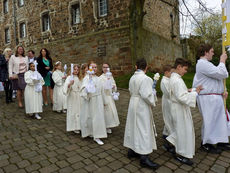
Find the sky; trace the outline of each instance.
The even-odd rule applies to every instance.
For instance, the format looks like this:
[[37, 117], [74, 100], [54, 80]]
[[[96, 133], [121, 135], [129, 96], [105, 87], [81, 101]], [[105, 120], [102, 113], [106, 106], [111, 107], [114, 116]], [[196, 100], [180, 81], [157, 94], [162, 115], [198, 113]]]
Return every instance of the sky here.
[[[191, 23], [192, 18], [190, 16], [189, 18], [183, 17], [180, 16], [180, 31], [181, 35], [189, 35], [192, 31], [192, 27], [193, 25]], [[206, 5], [206, 6], [216, 12], [218, 11], [221, 12], [221, 6], [222, 0], [202, 0]], [[185, 0], [186, 3], [192, 13], [194, 14], [196, 10], [199, 6], [199, 5], [196, 0]], [[181, 11], [185, 14], [187, 14], [187, 11], [183, 5]]]

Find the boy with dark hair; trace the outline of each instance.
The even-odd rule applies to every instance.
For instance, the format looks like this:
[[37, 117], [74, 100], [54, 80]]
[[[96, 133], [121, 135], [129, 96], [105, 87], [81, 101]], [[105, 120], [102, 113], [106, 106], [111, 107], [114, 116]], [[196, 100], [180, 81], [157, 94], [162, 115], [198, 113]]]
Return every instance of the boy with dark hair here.
[[192, 89], [190, 93], [183, 80], [182, 76], [187, 73], [188, 68], [190, 64], [187, 60], [181, 58], [177, 58], [174, 65], [175, 71], [171, 75], [169, 82], [171, 106], [171, 112], [173, 123], [173, 132], [166, 138], [169, 142], [175, 146], [176, 152], [175, 158], [182, 163], [189, 165], [191, 165], [194, 163], [190, 159], [194, 157], [195, 151], [195, 137], [192, 117], [190, 107], [196, 107], [196, 98], [198, 94], [201, 90], [203, 86], [199, 86], [195, 89]]
[[157, 149], [154, 130], [154, 124], [152, 111], [151, 107], [155, 105], [154, 95], [152, 90], [153, 80], [145, 74], [147, 70], [147, 63], [145, 59], [139, 59], [136, 63], [136, 71], [129, 81], [129, 89], [131, 96], [129, 104], [128, 112], [125, 130], [124, 141], [124, 146], [129, 148], [128, 153], [128, 158], [135, 157], [140, 157], [140, 165], [143, 167], [147, 167], [152, 169], [156, 169], [160, 166], [149, 159], [148, 154], [152, 153], [153, 149]]

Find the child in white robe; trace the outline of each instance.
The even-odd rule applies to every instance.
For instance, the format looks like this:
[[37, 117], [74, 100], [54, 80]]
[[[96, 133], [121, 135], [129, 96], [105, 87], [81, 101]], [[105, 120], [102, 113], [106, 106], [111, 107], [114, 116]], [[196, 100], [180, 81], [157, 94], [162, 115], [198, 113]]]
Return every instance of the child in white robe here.
[[78, 64], [74, 64], [76, 65], [73, 65], [73, 72], [71, 69], [71, 73], [73, 73], [68, 76], [65, 82], [63, 91], [64, 93], [67, 97], [67, 110], [66, 125], [67, 131], [72, 131], [76, 133], [80, 133], [80, 110], [81, 104], [80, 91], [82, 80], [81, 82], [80, 71], [80, 67]]
[[153, 80], [145, 74], [147, 70], [147, 63], [145, 59], [139, 59], [136, 63], [136, 71], [129, 81], [129, 89], [131, 97], [130, 99], [127, 118], [126, 123], [124, 139], [124, 146], [128, 148], [128, 158], [136, 157], [140, 158], [140, 165], [143, 167], [147, 167], [151, 169], [158, 169], [159, 165], [151, 161], [148, 156], [152, 151], [157, 149], [155, 136], [156, 134], [154, 122], [153, 118], [152, 107], [155, 106], [155, 98], [152, 87], [153, 85]]
[[103, 63], [102, 68], [103, 73], [100, 77], [104, 90], [106, 103], [104, 103], [104, 110], [107, 133], [112, 133], [112, 132], [111, 128], [116, 127], [120, 124], [118, 115], [115, 103], [113, 97], [112, 93], [117, 91], [117, 89], [115, 81], [110, 70], [108, 70], [110, 67], [108, 63]]
[[60, 61], [56, 62], [54, 67], [54, 71], [52, 75], [52, 78], [55, 84], [53, 91], [53, 111], [57, 111], [59, 113], [61, 112], [66, 113], [67, 105], [67, 101], [66, 97], [63, 92], [63, 88], [66, 77], [62, 71], [62, 65]]
[[104, 114], [103, 87], [98, 76], [96, 75], [97, 71], [97, 67], [96, 63], [92, 62], [90, 63], [89, 64], [89, 69], [88, 74], [84, 77], [80, 92], [82, 98], [82, 104], [80, 112], [80, 116], [81, 132], [82, 137], [86, 137], [88, 136], [93, 137], [95, 142], [96, 142], [100, 145], [104, 144], [100, 138], [107, 138], [107, 134], [106, 130], [105, 119]]
[[181, 58], [177, 58], [174, 65], [175, 71], [176, 72], [172, 73], [169, 81], [170, 91], [171, 109], [171, 113], [173, 121], [173, 132], [166, 138], [171, 144], [175, 146], [176, 152], [175, 158], [182, 163], [189, 165], [191, 165], [194, 163], [190, 160], [195, 154], [195, 136], [192, 116], [191, 114], [190, 107], [196, 107], [196, 98], [198, 94], [201, 90], [203, 86], [198, 86], [197, 88], [189, 91], [182, 78], [182, 77], [187, 71], [190, 64], [187, 60]]
[[44, 85], [44, 81], [42, 77], [39, 72], [35, 70], [35, 65], [32, 63], [30, 63], [29, 66], [29, 71], [26, 72], [24, 77], [25, 79], [26, 84], [27, 84], [24, 92], [25, 108], [26, 115], [27, 114], [31, 115], [35, 114], [35, 118], [37, 119], [41, 119], [41, 116], [37, 113], [39, 113], [43, 112], [42, 105], [43, 100], [42, 97], [42, 85]]
[[[170, 65], [166, 65], [163, 67], [164, 75], [161, 81], [160, 86], [161, 90], [163, 94], [162, 99], [162, 111], [164, 123], [163, 135], [163, 139], [166, 139], [167, 136], [172, 133], [173, 125], [171, 112], [170, 108], [171, 104], [170, 97], [169, 85], [169, 81], [171, 74], [172, 68]], [[167, 151], [170, 151], [172, 148], [168, 142], [166, 140], [165, 143], [163, 146]]]

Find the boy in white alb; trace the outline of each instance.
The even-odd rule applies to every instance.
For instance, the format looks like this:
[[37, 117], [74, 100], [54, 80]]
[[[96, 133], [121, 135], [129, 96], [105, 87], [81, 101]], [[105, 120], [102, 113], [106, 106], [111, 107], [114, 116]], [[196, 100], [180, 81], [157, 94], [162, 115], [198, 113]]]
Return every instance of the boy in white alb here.
[[176, 153], [175, 158], [182, 163], [189, 165], [191, 165], [194, 163], [190, 160], [195, 154], [195, 136], [192, 116], [191, 114], [190, 107], [196, 107], [196, 98], [198, 94], [202, 88], [202, 86], [198, 86], [194, 91], [189, 91], [182, 78], [182, 76], [186, 73], [188, 68], [190, 64], [187, 60], [181, 58], [177, 58], [174, 65], [175, 71], [171, 75], [169, 82], [170, 89], [171, 111], [172, 118], [173, 122], [173, 132], [166, 138], [171, 144], [175, 146]]
[[[202, 134], [202, 138], [201, 149], [209, 153], [220, 154], [222, 150], [230, 150], [229, 137], [229, 128], [227, 124], [227, 120], [223, 97], [227, 98], [227, 95], [224, 89], [223, 79], [228, 78], [228, 72], [225, 63], [227, 59], [227, 54], [225, 53], [221, 55], [218, 66], [215, 66], [211, 61], [214, 54], [214, 50], [212, 46], [208, 44], [205, 44], [200, 46], [198, 53], [199, 60], [197, 61], [196, 68], [196, 73], [193, 82], [193, 86], [195, 87], [201, 84], [204, 88], [199, 95], [197, 99], [198, 106], [203, 119]], [[217, 143], [217, 147], [215, 146]]]
[[125, 130], [124, 141], [124, 146], [128, 148], [128, 158], [135, 157], [140, 157], [140, 165], [143, 167], [147, 167], [151, 169], [158, 169], [159, 165], [151, 161], [148, 156], [152, 152], [157, 149], [155, 136], [154, 127], [154, 122], [153, 118], [152, 107], [155, 106], [155, 100], [152, 87], [153, 85], [153, 80], [145, 74], [147, 70], [147, 63], [145, 59], [139, 59], [136, 63], [136, 71], [129, 81], [129, 89], [131, 96], [129, 104], [128, 112]]

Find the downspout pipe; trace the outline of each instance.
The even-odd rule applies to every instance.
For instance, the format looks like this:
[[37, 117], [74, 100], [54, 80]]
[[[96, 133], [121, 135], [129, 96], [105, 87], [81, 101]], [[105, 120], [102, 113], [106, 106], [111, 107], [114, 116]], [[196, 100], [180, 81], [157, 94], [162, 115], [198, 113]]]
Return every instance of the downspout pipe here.
[[16, 9], [16, 0], [12, 0], [13, 6], [13, 15], [14, 21], [13, 19], [14, 23], [14, 31], [15, 45], [17, 46], [19, 42], [18, 43], [17, 32], [17, 24]]

